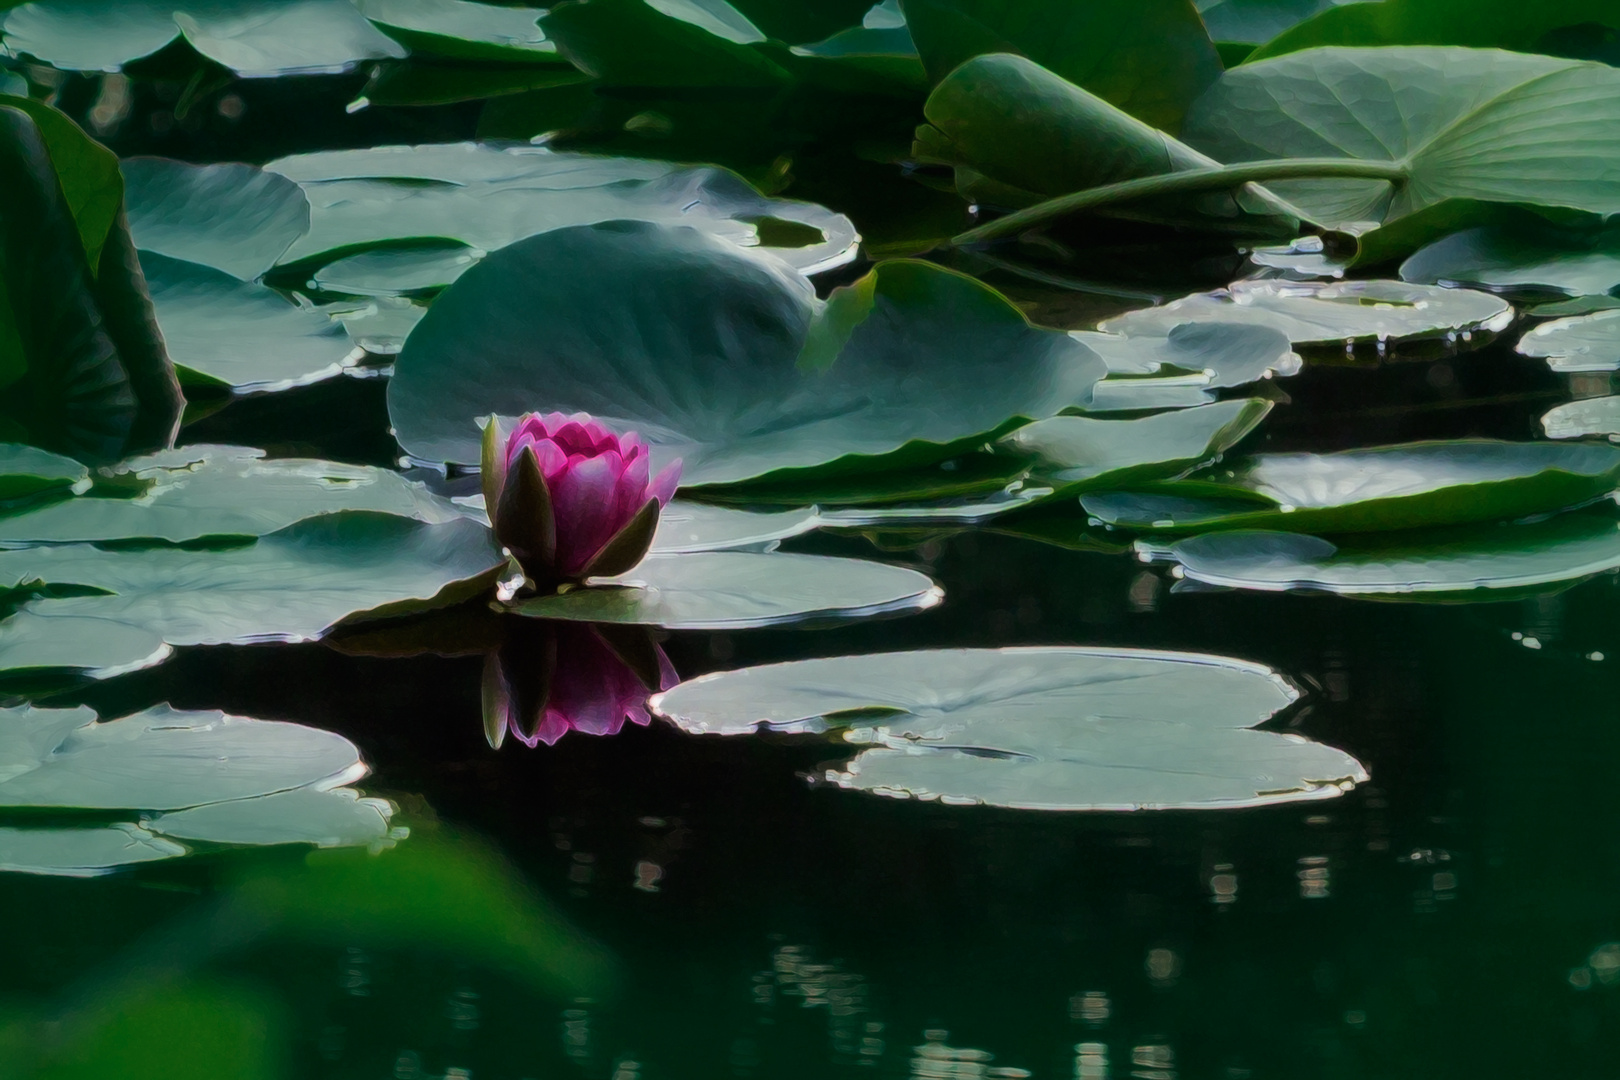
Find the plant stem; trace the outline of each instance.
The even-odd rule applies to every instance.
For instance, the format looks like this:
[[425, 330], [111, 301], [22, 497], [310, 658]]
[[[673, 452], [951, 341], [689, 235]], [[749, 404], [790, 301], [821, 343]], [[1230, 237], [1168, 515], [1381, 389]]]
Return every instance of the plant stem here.
[[953, 245], [958, 246], [1002, 238], [1067, 215], [1116, 203], [1154, 196], [1191, 194], [1224, 189], [1248, 183], [1292, 179], [1328, 179], [1337, 178], [1380, 179], [1399, 183], [1406, 178], [1405, 168], [1397, 162], [1334, 158], [1330, 159], [1286, 159], [1223, 165], [1139, 178], [1083, 190], [1047, 200], [960, 234], [953, 239]]

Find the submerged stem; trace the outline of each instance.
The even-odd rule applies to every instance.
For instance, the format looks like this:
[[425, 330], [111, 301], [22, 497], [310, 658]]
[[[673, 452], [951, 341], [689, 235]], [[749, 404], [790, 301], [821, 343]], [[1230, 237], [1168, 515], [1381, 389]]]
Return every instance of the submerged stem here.
[[956, 246], [1002, 238], [1060, 217], [1112, 204], [1153, 196], [1191, 194], [1234, 187], [1246, 183], [1293, 179], [1332, 179], [1337, 178], [1380, 179], [1399, 183], [1406, 178], [1405, 167], [1396, 162], [1330, 158], [1326, 159], [1286, 159], [1223, 165], [1139, 178], [1088, 189], [1049, 199], [958, 235], [951, 242]]

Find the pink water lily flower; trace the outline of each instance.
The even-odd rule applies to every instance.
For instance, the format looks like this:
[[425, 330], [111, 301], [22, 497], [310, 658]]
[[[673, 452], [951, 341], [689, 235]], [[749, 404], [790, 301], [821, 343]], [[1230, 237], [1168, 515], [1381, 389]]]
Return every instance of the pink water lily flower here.
[[679, 460], [651, 477], [649, 447], [633, 432], [618, 436], [587, 414], [527, 414], [521, 417], [514, 431], [504, 438], [495, 417], [486, 421], [482, 470], [487, 509], [498, 539], [513, 554], [536, 589], [545, 591], [590, 577], [623, 573], [641, 561], [650, 546], [661, 509], [674, 494], [681, 473]]

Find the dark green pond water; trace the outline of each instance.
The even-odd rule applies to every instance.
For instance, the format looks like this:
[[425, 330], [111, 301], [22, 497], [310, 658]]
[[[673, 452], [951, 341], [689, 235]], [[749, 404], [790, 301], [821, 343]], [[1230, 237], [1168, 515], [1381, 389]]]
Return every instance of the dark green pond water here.
[[[1620, 837], [1614, 810], [1620, 651], [1614, 575], [1537, 598], [1479, 605], [1377, 603], [1322, 596], [1173, 591], [1169, 577], [1124, 555], [1080, 552], [981, 530], [906, 537], [819, 537], [798, 548], [872, 554], [933, 572], [948, 600], [930, 613], [840, 629], [673, 635], [664, 646], [682, 676], [779, 659], [920, 646], [1077, 643], [1216, 652], [1271, 665], [1307, 692], [1270, 724], [1353, 752], [1373, 779], [1340, 798], [1243, 811], [1044, 814], [886, 799], [806, 781], [838, 753], [819, 739], [690, 737], [657, 722], [607, 739], [571, 735], [553, 747], [489, 749], [481, 728], [477, 658], [368, 659], [313, 645], [200, 650], [84, 697], [106, 716], [158, 702], [298, 721], [347, 734], [374, 768], [365, 790], [394, 798], [412, 835], [394, 853], [424, 867], [479, 851], [536, 890], [544, 906], [523, 916], [508, 893], [466, 877], [462, 892], [407, 878], [320, 886], [302, 853], [220, 854], [93, 881], [7, 877], [0, 902], [9, 929], [0, 998], [70, 1017], [113, 1009], [136, 1045], [233, 1038], [268, 1047], [286, 1076], [346, 1078], [990, 1076], [1119, 1077], [1613, 1076], [1620, 1047]], [[1424, 368], [1308, 373], [1289, 388], [1304, 398], [1342, 393], [1372, 423], [1499, 431], [1519, 423], [1537, 387], [1498, 388], [1485, 406], [1415, 408], [1378, 422], [1377, 390], [1425, 379]], [[304, 897], [324, 931], [296, 934], [232, 900], [248, 888]], [[484, 928], [427, 942], [391, 931], [387, 911], [401, 905]]]

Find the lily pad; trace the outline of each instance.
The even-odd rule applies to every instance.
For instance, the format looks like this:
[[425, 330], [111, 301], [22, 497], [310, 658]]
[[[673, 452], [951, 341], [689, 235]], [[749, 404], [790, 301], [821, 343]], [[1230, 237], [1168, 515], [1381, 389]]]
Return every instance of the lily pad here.
[[67, 70], [114, 72], [130, 61], [155, 53], [181, 34], [196, 51], [245, 78], [342, 72], [365, 60], [404, 56], [406, 50], [368, 23], [348, 0], [212, 0], [182, 6], [162, 0], [40, 0], [11, 9], [0, 29], [8, 48]]
[[1391, 281], [1300, 282], [1257, 280], [1236, 282], [1226, 290], [1191, 295], [1164, 305], [1136, 310], [1104, 321], [1098, 328], [1107, 333], [1134, 336], [1167, 335], [1181, 324], [1201, 322], [1237, 323], [1275, 328], [1297, 346], [1338, 346], [1439, 337], [1452, 338], [1504, 329], [1513, 320], [1513, 307], [1505, 301], [1488, 293]]
[[[316, 152], [279, 159], [266, 167], [300, 183], [312, 206], [311, 230], [285, 254], [283, 261], [330, 260], [365, 247], [409, 241], [458, 241], [480, 251], [493, 251], [530, 236], [569, 226], [624, 219], [692, 225], [739, 246], [764, 249], [809, 274], [842, 264], [852, 259], [858, 237], [849, 219], [811, 203], [763, 197], [738, 176], [722, 169], [685, 167], [659, 162], [555, 152], [539, 147], [494, 147], [477, 142]], [[813, 239], [775, 247], [756, 223], [767, 218], [795, 223]], [[422, 274], [432, 264], [454, 276], [455, 263], [405, 265], [411, 288], [422, 289]]]
[[804, 278], [776, 262], [753, 257], [697, 230], [620, 222], [561, 230], [528, 239], [489, 257], [437, 300], [401, 352], [389, 390], [390, 417], [402, 446], [417, 460], [478, 462], [477, 417], [522, 403], [527, 408], [590, 412], [618, 430], [635, 429], [652, 443], [655, 468], [679, 456], [688, 485], [731, 483], [771, 476], [778, 481], [927, 463], [952, 457], [1011, 425], [1085, 403], [1104, 365], [1088, 350], [1062, 333], [1034, 328], [1008, 300], [970, 278], [924, 263], [891, 261], [821, 306]]
[[1513, 597], [1517, 591], [1570, 583], [1620, 567], [1620, 527], [1609, 512], [1563, 514], [1543, 521], [1478, 527], [1415, 539], [1389, 538], [1393, 542], [1337, 545], [1315, 536], [1263, 531], [1216, 532], [1179, 541], [1166, 550], [1187, 578], [1212, 585], [1263, 591], [1310, 590], [1383, 598], [1490, 600]]
[[1294, 353], [1288, 336], [1280, 330], [1267, 325], [1238, 322], [1197, 321], [1174, 325], [1162, 336], [1130, 336], [1092, 331], [1073, 331], [1069, 334], [1102, 357], [1111, 376], [1143, 376], [1166, 375], [1179, 372], [1204, 376], [1202, 385], [1213, 387], [1239, 386], [1265, 378], [1295, 375], [1302, 367], [1301, 357]]
[[1233, 42], [1254, 45], [1263, 43], [1317, 14], [1348, 3], [1366, 2], [1366, 0], [1193, 0], [1212, 38], [1219, 42]]
[[131, 822], [95, 827], [0, 827], [0, 871], [72, 877], [90, 877], [108, 873], [119, 868], [181, 856], [187, 853], [185, 846], [155, 835]]
[[943, 595], [931, 579], [915, 571], [864, 560], [807, 555], [729, 551], [651, 556], [625, 575], [595, 580], [590, 587], [524, 600], [510, 609], [525, 616], [576, 621], [649, 625], [682, 630], [716, 630], [785, 625], [807, 621], [841, 620], [924, 610], [937, 604]]
[[1094, 388], [1093, 400], [1085, 412], [1092, 414], [1138, 413], [1191, 408], [1213, 403], [1217, 398], [1201, 376], [1179, 375], [1179, 376], [1115, 378], [1105, 379]]
[[[1604, 215], [1620, 212], [1620, 188], [1611, 179], [1620, 162], [1620, 143], [1611, 137], [1620, 121], [1620, 72], [1606, 65], [1495, 50], [1413, 46], [1377, 48], [1320, 48], [1242, 65], [1226, 72], [1191, 108], [1181, 135], [1192, 145], [1226, 164], [1279, 158], [1348, 159], [1393, 165], [1390, 179], [1268, 179], [1268, 189], [1306, 211], [1318, 224], [1362, 235], [1363, 261], [1400, 254], [1456, 229], [1484, 203], [1560, 207]], [[1398, 223], [1402, 230], [1386, 238], [1367, 235]]]
[[380, 248], [341, 258], [317, 270], [312, 277], [312, 284], [322, 290], [361, 296], [393, 296], [436, 291], [453, 282], [480, 260], [485, 253], [460, 243]]
[[1404, 444], [1323, 454], [1263, 454], [1204, 475], [1142, 491], [1093, 492], [1080, 498], [1087, 513], [1112, 526], [1148, 531], [1267, 528], [1303, 532], [1343, 533], [1424, 527], [1522, 517], [1566, 508], [1601, 496], [1620, 484], [1620, 448], [1597, 445], [1460, 440]]
[[548, 41], [537, 23], [545, 9], [503, 6], [459, 0], [353, 0], [360, 13], [411, 50], [460, 59], [514, 62], [559, 61], [554, 43]]
[[159, 157], [132, 157], [121, 161], [130, 231], [138, 249], [217, 269], [244, 281], [255, 279], [274, 266], [287, 249], [309, 229], [310, 208], [299, 186], [285, 177], [245, 164], [194, 165]]
[[41, 0], [12, 9], [3, 24], [6, 46], [68, 71], [116, 71], [130, 61], [152, 54], [183, 34], [193, 49], [245, 78], [271, 78], [280, 74], [320, 74], [346, 71], [362, 61], [404, 56], [406, 51], [363, 19], [349, 0], [214, 0], [182, 6], [155, 0]]
[[1418, 250], [1400, 266], [1400, 276], [1408, 281], [1490, 289], [1494, 291], [1562, 294], [1569, 297], [1608, 293], [1620, 287], [1620, 226], [1599, 230], [1559, 229], [1547, 223], [1540, 226], [1485, 226], [1456, 233]]
[[1224, 657], [1141, 650], [1038, 647], [897, 652], [790, 662], [702, 676], [654, 697], [651, 707], [692, 733], [740, 734], [760, 728], [796, 731], [841, 729], [845, 741], [871, 747], [826, 778], [842, 786], [888, 795], [1035, 810], [1215, 809], [1335, 797], [1368, 776], [1353, 756], [1296, 735], [1250, 730], [1299, 698], [1298, 690], [1266, 667]]
[[25, 707], [0, 711], [0, 807], [169, 810], [269, 794], [320, 783], [330, 787], [356, 779], [365, 772], [356, 747], [338, 734], [294, 723], [248, 719], [216, 712], [181, 712], [164, 705], [113, 721], [97, 722], [90, 710], [43, 710]]
[[235, 845], [267, 845], [305, 843], [320, 847], [361, 846], [382, 843], [388, 838], [393, 807], [387, 800], [364, 798], [350, 788], [304, 787], [251, 798], [213, 803], [159, 815], [144, 822], [147, 829], [176, 839]]
[[26, 445], [0, 442], [0, 502], [22, 498], [50, 491], [65, 491], [88, 479], [88, 469], [76, 460]]
[[463, 516], [452, 504], [390, 470], [309, 459], [264, 459], [264, 452], [250, 447], [186, 447], [188, 461], [172, 462], [173, 453], [125, 461], [110, 479], [124, 497], [93, 493], [0, 518], [0, 544], [156, 539], [177, 543], [205, 538], [262, 536], [309, 517], [348, 510], [376, 511], [439, 524]]
[[1220, 456], [1257, 427], [1271, 409], [1271, 403], [1260, 399], [1236, 399], [1134, 419], [1122, 420], [1074, 416], [1058, 416], [1023, 427], [1004, 438], [1001, 444], [1010, 451], [1036, 458], [1032, 478], [1053, 488], [1053, 498], [1068, 497], [1082, 491], [1174, 476]]
[[1559, 319], [1537, 326], [1523, 335], [1515, 350], [1526, 356], [1545, 357], [1553, 370], [1572, 373], [1598, 371], [1612, 371], [1620, 369], [1620, 310], [1604, 310], [1585, 315]]
[[1545, 414], [1540, 421], [1548, 438], [1561, 439], [1578, 438], [1593, 435], [1620, 436], [1620, 396], [1605, 396], [1570, 402], [1556, 407]]
[[239, 393], [264, 392], [305, 385], [338, 375], [350, 364], [353, 345], [342, 327], [322, 313], [300, 308], [266, 286], [247, 282], [205, 266], [146, 252], [141, 260], [150, 287], [153, 309], [173, 363], [187, 370], [185, 381], [223, 386]]
[[[300, 522], [245, 547], [206, 551], [160, 548], [109, 550], [88, 545], [62, 545], [0, 552], [0, 591], [38, 583], [101, 591], [103, 595], [50, 596], [32, 600], [0, 624], [0, 655], [25, 646], [30, 668], [95, 669], [138, 663], [151, 658], [150, 636], [129, 634], [133, 627], [174, 646], [313, 640], [350, 615], [383, 614], [458, 601], [489, 587], [506, 564], [485, 527], [468, 519], [433, 525], [386, 515], [347, 511]], [[128, 653], [118, 658], [110, 645], [127, 641]]]

